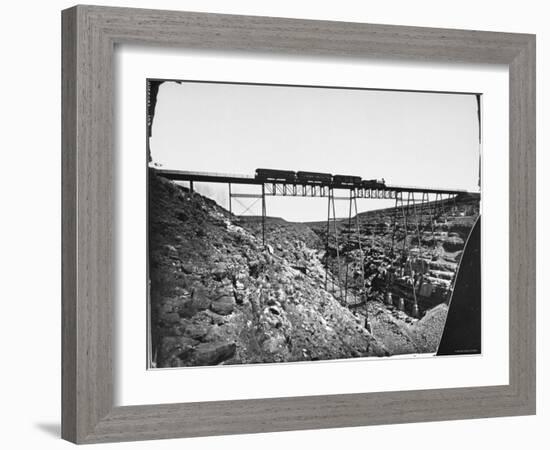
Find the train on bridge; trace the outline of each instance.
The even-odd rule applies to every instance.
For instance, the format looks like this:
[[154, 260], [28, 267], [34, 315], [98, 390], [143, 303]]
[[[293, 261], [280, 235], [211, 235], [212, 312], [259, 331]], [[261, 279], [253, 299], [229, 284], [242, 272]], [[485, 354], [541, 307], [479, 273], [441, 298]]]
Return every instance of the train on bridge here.
[[296, 171], [258, 168], [255, 172], [255, 180], [266, 182], [315, 185], [325, 185], [350, 188], [379, 189], [384, 189], [386, 184], [384, 179], [376, 179], [364, 180], [359, 176], [323, 173], [302, 171]]

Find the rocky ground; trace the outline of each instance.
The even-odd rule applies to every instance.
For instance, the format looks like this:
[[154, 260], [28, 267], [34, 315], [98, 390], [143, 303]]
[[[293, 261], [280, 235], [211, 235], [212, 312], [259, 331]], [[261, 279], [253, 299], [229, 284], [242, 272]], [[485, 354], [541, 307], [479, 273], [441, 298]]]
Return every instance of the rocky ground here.
[[[409, 353], [435, 353], [446, 315], [446, 305], [431, 310], [420, 320], [374, 297], [361, 309], [350, 304], [357, 303], [358, 294], [350, 289], [348, 305], [339, 294], [340, 285], [334, 271], [328, 272], [329, 288], [325, 290], [325, 254], [322, 234], [308, 225], [288, 223], [281, 219], [270, 221], [266, 248], [262, 245], [260, 225], [257, 220], [246, 220], [233, 217], [213, 201], [158, 176], [151, 170], [149, 180], [149, 261], [152, 340], [151, 363], [152, 367], [174, 367], [204, 365], [261, 363], [321, 360]], [[365, 326], [366, 311], [369, 317], [369, 327]]]
[[[347, 219], [337, 221], [339, 243], [335, 243], [334, 232], [329, 236], [329, 250], [324, 261], [333, 275], [345, 280], [346, 272], [351, 279], [348, 283], [352, 290], [358, 290], [362, 284], [361, 263], [363, 257], [364, 264], [365, 294], [369, 301], [376, 301], [397, 305], [402, 299], [402, 309], [411, 316], [419, 318], [432, 308], [449, 300], [454, 279], [466, 240], [479, 214], [479, 196], [462, 195], [457, 198], [429, 204], [401, 209], [388, 208], [359, 214], [359, 239], [354, 222], [350, 225]], [[322, 241], [326, 242], [326, 224], [315, 223], [309, 225]], [[336, 250], [337, 246], [340, 256], [338, 261]]]
[[[278, 247], [264, 249], [260, 238], [248, 230], [231, 222], [226, 212], [212, 201], [197, 194], [191, 194], [177, 185], [152, 174], [150, 178], [150, 266], [153, 363], [158, 367], [314, 360], [366, 356], [382, 356], [388, 353], [383, 345], [372, 336], [353, 313], [339, 304], [332, 295], [323, 289], [323, 268], [315, 254], [302, 240], [294, 239]], [[307, 260], [307, 275], [297, 266]]]

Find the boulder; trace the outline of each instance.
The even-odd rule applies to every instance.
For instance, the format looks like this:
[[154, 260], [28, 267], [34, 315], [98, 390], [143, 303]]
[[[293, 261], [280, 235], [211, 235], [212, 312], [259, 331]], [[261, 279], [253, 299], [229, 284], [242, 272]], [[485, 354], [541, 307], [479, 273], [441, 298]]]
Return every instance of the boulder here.
[[218, 281], [221, 281], [228, 276], [228, 272], [229, 272], [227, 264], [223, 263], [217, 263], [211, 271], [212, 276]]
[[168, 325], [179, 323], [180, 319], [179, 314], [175, 311], [173, 306], [172, 299], [169, 299], [168, 301], [158, 308], [158, 320]]
[[196, 313], [198, 309], [194, 306], [193, 301], [191, 298], [182, 298], [182, 300], [180, 304], [175, 308], [180, 318], [189, 318], [193, 317]]
[[282, 335], [278, 335], [269, 338], [262, 343], [262, 350], [267, 353], [270, 354], [283, 353], [287, 351], [285, 337]]
[[234, 296], [225, 295], [210, 303], [210, 309], [214, 312], [221, 315], [228, 315], [232, 313], [234, 309], [235, 305], [235, 301]]
[[236, 350], [236, 344], [227, 342], [216, 342], [214, 343], [206, 343], [200, 344], [195, 348], [194, 359], [196, 365], [216, 365], [233, 357]]
[[193, 274], [195, 270], [195, 268], [193, 265], [186, 263], [185, 263], [181, 265], [181, 269], [184, 273], [189, 274]]
[[193, 348], [199, 343], [195, 340], [187, 337], [173, 336], [166, 336], [162, 338], [160, 350], [161, 358], [162, 360], [167, 361], [174, 358], [183, 359], [187, 359], [193, 352]]
[[193, 305], [197, 311], [209, 309], [211, 302], [211, 300], [208, 292], [203, 286], [199, 286], [194, 289], [192, 299], [193, 297]]
[[216, 288], [213, 298], [215, 299], [219, 299], [220, 297], [233, 295], [234, 288], [232, 284], [230, 282], [226, 284], [224, 284], [223, 285]]
[[209, 319], [211, 324], [218, 325], [220, 326], [226, 323], [226, 317], [210, 310], [204, 312]]
[[253, 259], [251, 260], [250, 260], [248, 265], [249, 271], [250, 276], [257, 278], [263, 269], [262, 264], [258, 259]]
[[210, 328], [207, 323], [191, 323], [184, 328], [184, 332], [185, 336], [198, 340], [202, 340], [208, 333]]
[[180, 319], [180, 315], [178, 313], [174, 312], [164, 312], [163, 314], [159, 315], [159, 320], [164, 323], [168, 325], [172, 324], [179, 323]]
[[443, 243], [443, 247], [446, 251], [451, 252], [462, 250], [464, 246], [464, 241], [462, 238], [455, 236], [451, 236], [453, 237], [447, 237]]

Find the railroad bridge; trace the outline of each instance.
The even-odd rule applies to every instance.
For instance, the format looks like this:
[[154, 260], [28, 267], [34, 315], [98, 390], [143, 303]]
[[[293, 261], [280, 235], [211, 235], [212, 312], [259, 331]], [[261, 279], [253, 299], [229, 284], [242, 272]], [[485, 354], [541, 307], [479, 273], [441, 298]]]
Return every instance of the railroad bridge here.
[[[284, 175], [269, 175], [278, 173], [291, 174], [295, 172], [266, 169], [258, 169], [255, 175], [242, 175], [174, 170], [154, 169], [158, 175], [173, 181], [186, 182], [193, 193], [195, 183], [221, 183], [229, 186], [229, 212], [233, 216], [233, 199], [254, 199], [261, 202], [262, 210], [262, 244], [266, 246], [266, 198], [275, 196], [327, 198], [326, 249], [328, 253], [331, 236], [336, 254], [337, 268], [337, 287], [341, 301], [347, 304], [348, 290], [348, 268], [346, 264], [345, 279], [342, 280], [340, 260], [340, 245], [337, 222], [345, 219], [336, 217], [335, 201], [342, 200], [349, 202], [349, 213], [347, 223], [349, 232], [347, 238], [354, 233], [360, 255], [362, 272], [361, 277], [362, 293], [365, 287], [364, 253], [361, 247], [361, 232], [357, 199], [394, 199], [392, 245], [392, 255], [395, 247], [395, 234], [398, 218], [404, 223], [405, 238], [402, 245], [401, 255], [407, 255], [410, 250], [407, 246], [407, 236], [410, 230], [420, 243], [420, 230], [429, 225], [434, 233], [433, 221], [447, 208], [452, 208], [457, 197], [473, 194], [465, 190], [447, 189], [434, 189], [426, 187], [389, 185], [375, 180], [363, 180], [359, 177], [319, 174], [323, 177], [299, 177]], [[232, 192], [235, 185], [250, 185], [260, 187], [257, 194]], [[325, 288], [328, 289], [329, 277], [328, 256], [325, 260]], [[413, 309], [418, 307], [413, 286], [414, 302]], [[301, 172], [307, 174], [315, 174], [311, 172]], [[334, 274], [332, 284], [334, 292]]]

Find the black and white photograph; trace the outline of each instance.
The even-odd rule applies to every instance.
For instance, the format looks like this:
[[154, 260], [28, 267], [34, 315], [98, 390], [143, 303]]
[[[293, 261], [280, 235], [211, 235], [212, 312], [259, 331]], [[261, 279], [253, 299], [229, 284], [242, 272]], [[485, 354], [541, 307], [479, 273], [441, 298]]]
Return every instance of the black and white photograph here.
[[368, 358], [471, 356], [481, 354], [481, 221], [482, 95], [474, 92], [431, 92], [352, 87], [285, 85], [152, 78], [146, 80], [146, 120], [148, 323], [148, 369], [264, 363], [290, 363]]

